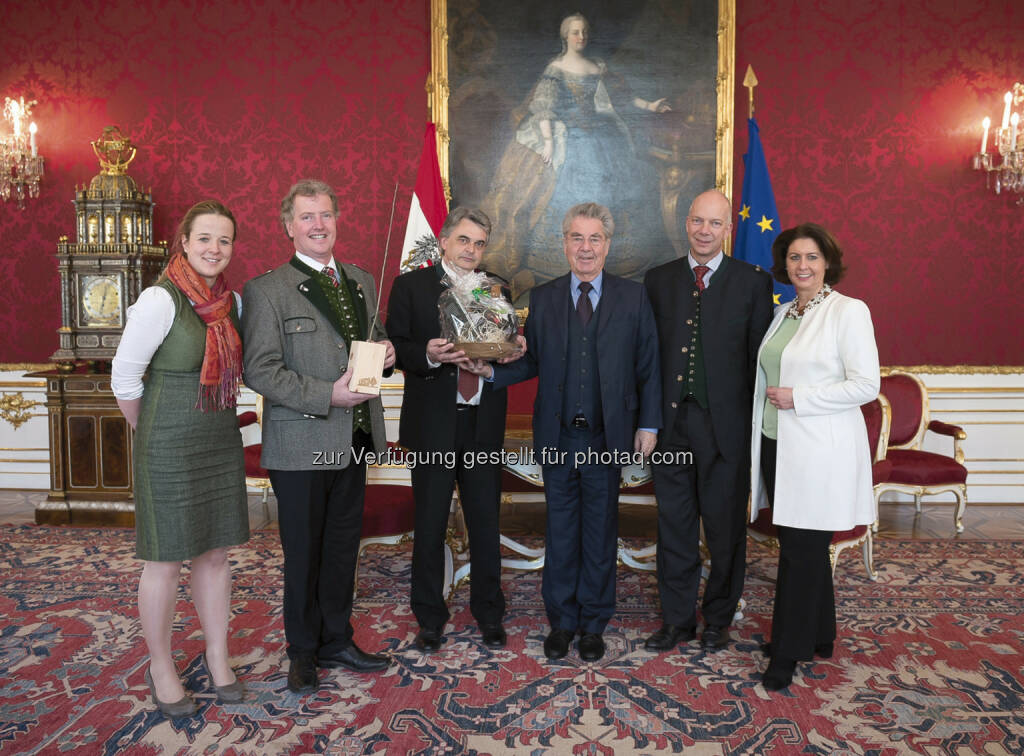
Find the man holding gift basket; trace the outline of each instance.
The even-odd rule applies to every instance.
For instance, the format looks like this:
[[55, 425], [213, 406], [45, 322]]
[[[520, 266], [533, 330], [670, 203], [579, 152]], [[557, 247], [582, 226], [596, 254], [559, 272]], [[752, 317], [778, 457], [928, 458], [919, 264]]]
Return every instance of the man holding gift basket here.
[[517, 320], [495, 279], [475, 270], [484, 253], [491, 228], [490, 220], [481, 210], [458, 207], [449, 214], [440, 232], [441, 263], [397, 276], [389, 297], [387, 326], [405, 381], [398, 442], [417, 460], [411, 471], [415, 508], [415, 534], [412, 567], [411, 606], [420, 628], [413, 645], [424, 653], [439, 650], [444, 641], [443, 628], [450, 615], [443, 597], [444, 541], [454, 485], [457, 481], [469, 539], [471, 563], [470, 606], [486, 647], [504, 648], [507, 638], [502, 622], [506, 605], [500, 583], [499, 519], [501, 465], [493, 462], [479, 463], [486, 452], [497, 457], [503, 447], [507, 393], [458, 366], [467, 363], [462, 341], [474, 340], [482, 350], [498, 352], [516, 337]]

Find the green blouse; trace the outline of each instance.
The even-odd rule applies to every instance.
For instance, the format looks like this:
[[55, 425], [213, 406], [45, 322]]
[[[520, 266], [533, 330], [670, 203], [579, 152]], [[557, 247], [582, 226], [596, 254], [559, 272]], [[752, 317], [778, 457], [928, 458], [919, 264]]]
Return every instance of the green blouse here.
[[[761, 351], [760, 360], [760, 366], [766, 376], [766, 386], [779, 386], [782, 353], [799, 328], [800, 321], [790, 318], [784, 318], [778, 329], [765, 344]], [[769, 402], [766, 395], [762, 421], [762, 432], [764, 436], [777, 440], [778, 416], [778, 409]]]

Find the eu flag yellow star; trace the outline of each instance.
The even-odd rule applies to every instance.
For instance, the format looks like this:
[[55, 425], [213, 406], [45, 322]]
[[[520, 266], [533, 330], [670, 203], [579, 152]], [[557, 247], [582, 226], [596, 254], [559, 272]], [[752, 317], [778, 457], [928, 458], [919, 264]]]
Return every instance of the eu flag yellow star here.
[[772, 225], [773, 219], [770, 219], [762, 215], [762, 218], [760, 222], [755, 224], [761, 228], [762, 233], [773, 230]]
[[750, 209], [749, 205], [743, 205], [742, 210], [737, 214], [744, 220], [749, 219], [750, 213]]
[[773, 304], [776, 305], [780, 305], [781, 303], [781, 296], [779, 293], [775, 293], [774, 295], [773, 293]]

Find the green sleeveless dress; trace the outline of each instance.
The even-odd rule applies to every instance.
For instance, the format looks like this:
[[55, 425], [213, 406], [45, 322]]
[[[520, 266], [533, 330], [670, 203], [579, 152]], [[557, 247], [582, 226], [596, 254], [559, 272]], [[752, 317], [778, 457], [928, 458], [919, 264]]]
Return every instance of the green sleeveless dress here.
[[[215, 548], [243, 544], [249, 537], [243, 446], [235, 409], [231, 408], [205, 413], [195, 408], [205, 345], [206, 327], [185, 295], [169, 280], [158, 284], [173, 296], [176, 312], [171, 329], [151, 360], [136, 428], [133, 463], [135, 483], [136, 557], [150, 561], [179, 561], [197, 556]], [[231, 316], [238, 328], [237, 308], [233, 300]]]

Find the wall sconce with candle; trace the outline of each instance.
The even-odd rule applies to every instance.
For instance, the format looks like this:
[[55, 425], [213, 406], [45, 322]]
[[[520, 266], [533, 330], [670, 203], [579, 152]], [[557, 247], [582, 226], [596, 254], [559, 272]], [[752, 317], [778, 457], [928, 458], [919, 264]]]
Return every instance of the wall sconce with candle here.
[[25, 198], [38, 198], [40, 180], [43, 175], [43, 159], [38, 153], [36, 138], [37, 127], [34, 121], [28, 121], [36, 101], [25, 102], [24, 97], [15, 100], [8, 97], [4, 101], [3, 114], [4, 118], [10, 125], [11, 133], [0, 133], [0, 196], [5, 202], [13, 196], [23, 210]]
[[[1022, 111], [1024, 111], [1024, 84], [1017, 82], [1004, 96], [1004, 107], [1001, 124], [994, 132], [994, 148], [1000, 159], [999, 165], [995, 165], [995, 154], [988, 151], [988, 141], [992, 124], [989, 117], [985, 117], [982, 123], [983, 129], [981, 151], [972, 157], [972, 168], [986, 171], [986, 186], [992, 186], [997, 195], [1004, 190], [1020, 194], [1015, 204], [1024, 205], [1024, 140], [1020, 139], [1022, 129], [1020, 124]], [[990, 182], [990, 175], [995, 180]]]

